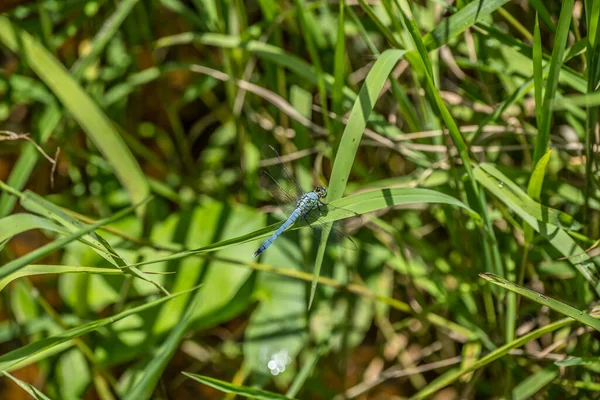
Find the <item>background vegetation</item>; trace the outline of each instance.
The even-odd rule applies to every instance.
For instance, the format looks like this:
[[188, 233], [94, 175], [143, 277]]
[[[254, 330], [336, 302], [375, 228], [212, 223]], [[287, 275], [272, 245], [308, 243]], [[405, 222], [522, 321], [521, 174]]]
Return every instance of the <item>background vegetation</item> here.
[[[321, 1], [127, 0], [14, 1], [0, 4], [1, 77], [0, 266], [0, 398], [114, 399], [251, 397], [264, 399], [421, 398], [600, 398], [600, 322], [594, 317], [600, 286], [596, 244], [600, 229], [600, 195], [596, 160], [600, 95], [600, 2], [592, 0]], [[262, 145], [271, 143], [284, 155], [307, 190], [321, 182], [329, 187], [328, 201], [353, 212], [327, 214], [353, 236], [358, 252], [314, 241], [305, 228], [287, 233], [256, 261], [251, 254], [277, 226], [271, 195], [259, 186]]]

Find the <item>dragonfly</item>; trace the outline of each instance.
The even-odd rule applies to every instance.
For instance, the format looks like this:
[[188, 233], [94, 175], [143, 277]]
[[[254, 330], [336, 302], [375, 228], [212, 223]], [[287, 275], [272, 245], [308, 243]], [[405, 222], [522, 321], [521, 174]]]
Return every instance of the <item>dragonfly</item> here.
[[[267, 249], [281, 234], [298, 221], [304, 221], [309, 228], [313, 230], [313, 234], [317, 239], [321, 240], [320, 232], [326, 224], [318, 219], [334, 209], [342, 210], [323, 201], [327, 196], [327, 190], [324, 186], [319, 185], [309, 192], [304, 192], [275, 149], [271, 146], [266, 146], [263, 150], [263, 157], [277, 161], [262, 171], [261, 183], [268, 188], [278, 202], [283, 205], [289, 216], [281, 225], [255, 252], [253, 257], [257, 257]], [[343, 233], [332, 227], [330, 235], [338, 242], [348, 249], [356, 250], [356, 244]]]

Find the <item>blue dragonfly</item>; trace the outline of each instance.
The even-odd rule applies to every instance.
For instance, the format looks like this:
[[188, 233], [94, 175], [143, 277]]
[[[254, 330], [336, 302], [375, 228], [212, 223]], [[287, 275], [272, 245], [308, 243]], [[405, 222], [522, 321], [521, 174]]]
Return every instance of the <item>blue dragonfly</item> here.
[[[317, 239], [321, 240], [320, 232], [325, 224], [318, 219], [322, 216], [327, 214], [334, 209], [341, 210], [324, 202], [327, 195], [327, 189], [323, 186], [316, 186], [313, 191], [307, 192], [303, 191], [275, 149], [267, 145], [263, 150], [264, 157], [277, 161], [262, 171], [262, 184], [267, 187], [279, 203], [283, 206], [289, 216], [282, 224], [255, 252], [253, 256], [256, 257], [262, 253], [287, 229], [298, 221], [303, 221], [313, 230], [313, 234]], [[331, 228], [331, 236], [344, 247], [356, 250], [357, 248], [353, 241], [337, 229]], [[356, 214], [346, 210], [345, 213]]]

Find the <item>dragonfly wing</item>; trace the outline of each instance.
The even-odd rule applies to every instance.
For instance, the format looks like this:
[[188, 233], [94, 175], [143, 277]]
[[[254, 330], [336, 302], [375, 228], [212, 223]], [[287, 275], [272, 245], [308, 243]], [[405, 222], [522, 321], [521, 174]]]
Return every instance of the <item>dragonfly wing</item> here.
[[[330, 206], [321, 204], [320, 209], [316, 207], [308, 213], [305, 217], [300, 219], [297, 223], [309, 226], [313, 232], [313, 236], [320, 242], [323, 242], [322, 233], [323, 229], [328, 226], [330, 227], [330, 234], [326, 241], [329, 241], [351, 250], [357, 250], [357, 247], [354, 241], [347, 235], [335, 227], [339, 224], [332, 222], [322, 222], [321, 217], [326, 214]], [[347, 210], [346, 210], [346, 212], [352, 212]]]
[[301, 187], [295, 179], [293, 174], [282, 159], [277, 151], [271, 145], [265, 145], [262, 150], [264, 167], [271, 179], [280, 185], [285, 185], [285, 190], [296, 200], [300, 198], [304, 193]]
[[284, 188], [281, 183], [268, 172], [262, 169], [261, 173], [260, 182], [263, 187], [269, 191], [278, 204], [282, 206], [284, 211], [288, 216], [296, 207], [297, 198], [294, 197], [294, 195]]

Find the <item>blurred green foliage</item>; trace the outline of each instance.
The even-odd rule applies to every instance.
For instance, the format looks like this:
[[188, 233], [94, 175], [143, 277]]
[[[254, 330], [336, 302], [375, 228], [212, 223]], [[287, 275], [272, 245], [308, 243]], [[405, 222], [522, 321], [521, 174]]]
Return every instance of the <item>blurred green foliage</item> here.
[[[133, 399], [246, 397], [265, 399], [298, 398], [428, 398], [436, 393], [452, 398], [598, 398], [600, 351], [596, 305], [600, 289], [597, 249], [600, 227], [600, 194], [596, 159], [600, 100], [600, 1], [588, 0], [509, 2], [502, 0], [344, 2], [184, 0], [16, 0], [2, 5], [0, 19], [0, 291], [0, 346], [0, 397]], [[328, 202], [347, 211], [326, 214], [325, 222], [338, 222], [357, 244], [357, 252], [314, 239], [301, 222], [283, 235], [256, 261], [251, 254], [279, 225], [271, 195], [259, 183], [263, 145], [276, 146], [307, 191], [319, 183], [328, 186]]]

